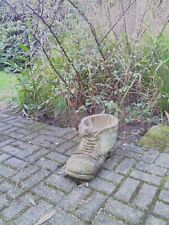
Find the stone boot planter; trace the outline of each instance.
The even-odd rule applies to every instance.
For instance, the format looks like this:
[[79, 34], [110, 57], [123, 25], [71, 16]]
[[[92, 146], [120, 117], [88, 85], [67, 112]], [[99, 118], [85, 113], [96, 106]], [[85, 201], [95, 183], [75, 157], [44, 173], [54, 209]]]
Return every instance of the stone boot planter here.
[[79, 126], [79, 132], [82, 139], [78, 149], [69, 159], [66, 164], [65, 173], [70, 176], [77, 179], [84, 180], [90, 180], [94, 178], [99, 170], [103, 165], [105, 160], [114, 146], [117, 134], [118, 126], [118, 119], [112, 115], [104, 114], [98, 114], [83, 118]]

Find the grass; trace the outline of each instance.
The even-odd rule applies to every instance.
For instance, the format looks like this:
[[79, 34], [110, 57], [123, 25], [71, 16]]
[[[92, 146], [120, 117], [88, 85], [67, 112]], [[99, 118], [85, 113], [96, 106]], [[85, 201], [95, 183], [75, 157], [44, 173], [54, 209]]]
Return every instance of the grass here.
[[6, 73], [2, 71], [0, 71], [0, 109], [6, 108], [8, 104], [12, 99], [12, 98], [16, 97], [16, 85], [17, 81], [16, 77]]

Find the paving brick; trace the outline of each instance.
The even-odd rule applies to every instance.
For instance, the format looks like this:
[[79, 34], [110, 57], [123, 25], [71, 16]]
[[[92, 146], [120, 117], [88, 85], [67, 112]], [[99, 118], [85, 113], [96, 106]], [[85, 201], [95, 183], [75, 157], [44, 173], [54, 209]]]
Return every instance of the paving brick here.
[[11, 157], [11, 155], [4, 153], [3, 152], [0, 156], [0, 162], [2, 162], [7, 159]]
[[46, 213], [51, 210], [51, 205], [49, 203], [42, 201], [41, 200], [38, 204], [30, 208], [25, 212], [16, 220], [15, 219], [15, 224], [18, 225], [31, 225], [35, 224], [35, 222]]
[[48, 125], [43, 123], [35, 122], [35, 120], [33, 124], [27, 124], [21, 128], [27, 129], [31, 131], [33, 132], [31, 133], [36, 133], [44, 131], [43, 130], [48, 128]]
[[21, 149], [15, 147], [10, 145], [7, 145], [3, 147], [2, 146], [1, 150], [6, 153], [8, 153], [12, 155], [14, 155], [21, 151]]
[[2, 194], [0, 196], [0, 210], [2, 210], [8, 203], [8, 199], [7, 201], [6, 195]]
[[167, 168], [168, 170], [169, 166], [169, 154], [163, 153], [161, 153], [157, 159], [156, 158], [155, 164], [160, 166], [163, 167]]
[[84, 201], [87, 196], [91, 193], [90, 189], [89, 189], [85, 187], [81, 187], [81, 188], [78, 187], [76, 188], [66, 196], [65, 197], [61, 202], [60, 205], [63, 209], [65, 209], [69, 211], [72, 211], [76, 209], [80, 203], [80, 202]]
[[19, 128], [18, 130], [17, 128], [17, 132], [21, 133], [19, 134], [28, 135], [32, 133], [32, 131], [31, 130], [27, 130], [23, 128]]
[[5, 122], [8, 123], [13, 126], [21, 128], [22, 127], [26, 124], [22, 123], [23, 122], [18, 120], [20, 119], [17, 118], [11, 121]]
[[169, 176], [166, 182], [164, 187], [169, 189]]
[[119, 155], [114, 155], [114, 156], [106, 160], [104, 167], [109, 170], [113, 170], [115, 166], [117, 166], [122, 159], [123, 157]]
[[118, 220], [114, 217], [108, 214], [108, 213], [103, 212], [97, 215], [99, 216], [96, 216], [95, 221], [91, 224], [94, 225], [125, 225], [122, 221]]
[[9, 143], [10, 144], [15, 141], [15, 139], [9, 138], [3, 141], [0, 141], [0, 146], [1, 150], [3, 146], [3, 149], [5, 145], [6, 147]]
[[74, 146], [64, 152], [64, 154], [68, 157], [69, 157], [74, 154], [75, 150], [76, 152], [78, 148], [78, 145], [74, 145]]
[[167, 222], [164, 221], [160, 219], [153, 216], [149, 216], [145, 223], [145, 225], [167, 225]]
[[35, 161], [40, 160], [40, 159], [45, 157], [50, 151], [50, 150], [43, 148], [30, 155], [25, 159], [27, 160], [31, 163], [35, 163]]
[[40, 169], [36, 166], [34, 165], [32, 165], [28, 167], [23, 169], [23, 170], [20, 171], [16, 173], [16, 175], [12, 177], [12, 180], [18, 183], [19, 182], [25, 179], [26, 179], [34, 173]]
[[[51, 211], [54, 206], [57, 213], [43, 225], [58, 225], [63, 224], [68, 225], [85, 224], [88, 222], [93, 225], [109, 224], [113, 225], [142, 224], [142, 217], [145, 212], [148, 218], [144, 224], [147, 225], [165, 224], [169, 220], [168, 216], [169, 208], [169, 177], [159, 195], [159, 199], [154, 208], [152, 204], [157, 188], [154, 186], [159, 186], [163, 177], [167, 174], [169, 168], [168, 164], [169, 158], [169, 154], [156, 151], [151, 149], [147, 151], [133, 144], [124, 144], [118, 143], [117, 152], [111, 155], [109, 159], [105, 162], [104, 167], [93, 181], [89, 182], [89, 186], [79, 186], [69, 178], [63, 176], [66, 162], [68, 158], [78, 148], [79, 138], [78, 133], [70, 128], [64, 129], [50, 126], [32, 121], [26, 121], [25, 119], [3, 115], [2, 118], [0, 113], [1, 122], [0, 123], [0, 211], [0, 224], [19, 225], [32, 225], [47, 212]], [[149, 204], [153, 208], [154, 212], [146, 211]], [[32, 196], [32, 199], [27, 198], [26, 196]], [[114, 195], [115, 187], [118, 188]], [[30, 191], [33, 195], [28, 195]], [[110, 197], [113, 193], [113, 199]], [[127, 174], [129, 177], [125, 178]]]
[[66, 142], [61, 145], [56, 147], [55, 151], [59, 153], [64, 153], [70, 149], [74, 147], [77, 148], [77, 144], [75, 144], [75, 143], [71, 141], [68, 141]]
[[32, 205], [31, 204], [30, 199], [33, 199], [33, 196], [29, 195], [26, 195], [12, 202], [9, 207], [8, 207], [4, 210], [3, 211], [3, 215], [9, 219], [11, 219], [15, 217], [22, 211], [28, 207]]
[[123, 174], [127, 174], [131, 168], [132, 168], [136, 161], [132, 159], [126, 159], [128, 158], [124, 159], [123, 160], [116, 168], [116, 172], [119, 173]]
[[0, 136], [0, 142], [2, 142], [8, 140], [10, 138], [6, 135], [2, 134]]
[[64, 177], [60, 175], [61, 176], [57, 175], [54, 174], [52, 175], [47, 179], [47, 183], [54, 186], [63, 191], [69, 193], [72, 189], [72, 188], [76, 186], [76, 184], [69, 179]]
[[67, 140], [71, 139], [77, 136], [78, 132], [77, 131], [72, 129], [71, 131], [61, 137]]
[[20, 133], [16, 131], [12, 131], [14, 132], [11, 132], [7, 135], [10, 137], [16, 139], [22, 139], [25, 135]]
[[149, 163], [153, 163], [158, 156], [159, 155], [159, 151], [153, 150], [154, 149], [150, 149], [146, 151], [145, 152], [142, 157], [142, 161]]
[[47, 157], [52, 160], [54, 160], [58, 162], [60, 163], [58, 164], [64, 164], [68, 159], [68, 157], [62, 154], [56, 152], [52, 152], [50, 153], [45, 157]]
[[146, 150], [144, 148], [137, 146], [131, 143], [132, 144], [122, 144], [124, 145], [120, 146], [120, 149], [125, 150], [131, 151], [139, 154], [141, 154]]
[[141, 222], [142, 216], [143, 216], [143, 212], [140, 211], [129, 206], [115, 200], [111, 200], [106, 204], [105, 209], [108, 213], [112, 213], [111, 214], [120, 218], [122, 218], [128, 222], [131, 223], [136, 224], [140, 222]]
[[151, 203], [153, 199], [155, 196], [155, 194], [157, 190], [157, 188], [153, 186], [147, 184], [143, 184], [143, 185], [138, 194], [134, 202], [138, 207], [142, 209], [146, 209]]
[[22, 140], [18, 140], [14, 142], [11, 144], [11, 145], [18, 148], [22, 150], [26, 150], [27, 151], [32, 150], [32, 152], [36, 151], [40, 149], [40, 147], [26, 142], [20, 141]]
[[59, 168], [59, 163], [55, 161], [53, 161], [49, 159], [45, 158], [42, 158], [36, 162], [36, 165], [40, 166], [41, 168], [46, 169], [53, 171], [57, 170], [58, 166]]
[[154, 214], [155, 212], [158, 216], [159, 215], [164, 218], [169, 219], [169, 205], [161, 202], [157, 202], [154, 208]]
[[0, 112], [0, 118], [5, 119], [3, 118], [7, 118], [10, 117], [6, 114], [2, 112]]
[[151, 184], [159, 185], [161, 181], [162, 178], [151, 174], [145, 173], [141, 171], [135, 170], [133, 170], [130, 175], [131, 177], [147, 182]]
[[9, 116], [4, 119], [3, 118], [3, 122], [6, 124], [9, 124], [9, 126], [12, 122], [13, 121], [17, 120], [16, 119], [16, 117], [9, 115], [11, 116]]
[[8, 224], [0, 219], [0, 225], [8, 225]]
[[12, 127], [12, 126], [6, 130], [3, 130], [3, 134], [9, 135], [8, 134], [17, 130], [17, 127]]
[[33, 156], [34, 152], [32, 149], [25, 150], [27, 149], [23, 150], [17, 153], [15, 156], [20, 159], [27, 161], [28, 158], [31, 157], [32, 154]]
[[3, 133], [3, 131], [4, 131], [11, 128], [11, 125], [7, 124], [9, 125], [5, 124], [3, 126], [3, 123], [1, 127], [0, 125], [0, 132]]
[[155, 150], [151, 149], [147, 151], [146, 150], [143, 156], [142, 157], [142, 161], [149, 163], [153, 163], [159, 154], [159, 153], [160, 152]]
[[57, 149], [55, 148], [60, 144], [61, 144], [66, 141], [64, 141], [60, 138], [54, 138], [54, 140], [49, 140], [49, 137], [46, 135], [39, 135], [39, 136], [34, 138], [34, 139], [31, 140], [31, 144], [32, 143], [36, 145], [40, 145], [39, 146], [53, 149]]
[[113, 183], [107, 182], [107, 181], [96, 178], [90, 182], [90, 187], [94, 188], [96, 191], [99, 191], [105, 194], [111, 195], [115, 188], [115, 185]]
[[6, 178], [11, 176], [15, 174], [16, 172], [16, 171], [6, 166], [1, 164], [0, 167], [0, 176], [2, 176], [6, 177]]
[[84, 223], [78, 220], [78, 219], [71, 215], [65, 212], [60, 209], [56, 209], [56, 212], [54, 216], [46, 223], [44, 224], [49, 225], [85, 225]]
[[106, 197], [103, 195], [99, 193], [93, 193], [93, 195], [89, 197], [89, 198], [80, 208], [77, 212], [78, 213], [76, 213], [78, 217], [88, 221], [92, 219], [95, 215], [97, 212], [102, 206], [106, 200]]
[[119, 149], [117, 152], [117, 154], [127, 157], [133, 159], [139, 160], [141, 156], [141, 154], [134, 152], [124, 149], [123, 151], [123, 149]]
[[169, 191], [165, 190], [162, 190], [159, 196], [159, 200], [160, 199], [168, 203], [169, 203]]
[[139, 184], [139, 181], [133, 180], [135, 179], [127, 178], [123, 184], [121, 186], [118, 191], [115, 195], [115, 197], [124, 201], [128, 202], [135, 191]]
[[123, 176], [116, 173], [115, 172], [103, 169], [102, 169], [97, 176], [100, 178], [104, 179], [113, 183], [118, 184], [123, 178]]
[[56, 137], [60, 137], [63, 136], [69, 132], [71, 132], [71, 128], [63, 128], [51, 126], [50, 127], [49, 125], [48, 130], [47, 130], [43, 133], [49, 135]]
[[35, 174], [25, 180], [21, 182], [21, 186], [26, 189], [30, 189], [31, 188], [35, 185], [39, 183], [41, 181], [45, 179], [49, 174], [49, 172], [45, 170], [42, 170], [35, 173]]
[[63, 193], [54, 188], [49, 187], [43, 183], [40, 183], [40, 184], [36, 186], [36, 187], [32, 189], [32, 191], [43, 198], [47, 199], [47, 200], [52, 202], [54, 204], [58, 204], [63, 197], [64, 197]]
[[23, 138], [21, 139], [26, 142], [30, 142], [31, 144], [32, 140], [33, 139], [39, 136], [40, 135], [39, 132], [31, 132], [31, 134], [29, 135], [27, 135]]
[[135, 167], [140, 170], [156, 175], [160, 176], [164, 176], [167, 171], [167, 169], [163, 168], [160, 167], [153, 164], [146, 163], [142, 162], [138, 162], [140, 163], [136, 163]]
[[4, 194], [9, 198], [15, 199], [17, 197], [22, 194], [23, 191], [17, 186], [15, 184], [7, 182], [8, 181], [3, 181], [0, 185], [0, 193]]
[[22, 160], [18, 159], [14, 157], [13, 157], [9, 159], [4, 162], [5, 165], [8, 165], [12, 167], [17, 169], [21, 169], [27, 165], [28, 163]]

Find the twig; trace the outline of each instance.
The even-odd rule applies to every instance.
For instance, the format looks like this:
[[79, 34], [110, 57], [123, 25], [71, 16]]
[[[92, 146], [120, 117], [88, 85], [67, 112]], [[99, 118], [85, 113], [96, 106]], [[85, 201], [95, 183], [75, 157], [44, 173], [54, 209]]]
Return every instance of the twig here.
[[118, 19], [106, 33], [102, 38], [99, 43], [100, 45], [104, 40], [115, 27], [127, 12], [130, 8], [136, 1], [137, 0], [134, 0], [127, 8]]
[[105, 67], [111, 77], [111, 73], [108, 67], [107, 66], [106, 61], [106, 57], [104, 55], [103, 51], [102, 51], [100, 43], [97, 36], [96, 31], [93, 25], [88, 19], [84, 13], [79, 9], [79, 7], [70, 0], [67, 0], [79, 13], [84, 19], [87, 23], [89, 27], [94, 38], [94, 39], [99, 51], [104, 63]]
[[[62, 81], [66, 86], [68, 89], [68, 86], [66, 82], [59, 72], [58, 72], [50, 59], [50, 58], [43, 45], [40, 41], [36, 36], [37, 35], [32, 34], [35, 39], [40, 45], [41, 46], [44, 53], [51, 67], [55, 73], [56, 74], [57, 74]], [[70, 94], [74, 97], [75, 97], [73, 93], [69, 90]]]
[[10, 9], [14, 12], [17, 17], [19, 16], [19, 15], [15, 9], [8, 1], [4, 0], [1, 1], [5, 3], [10, 7], [8, 8], [12, 8]]
[[163, 27], [162, 27], [161, 31], [158, 36], [157, 39], [158, 40], [159, 40], [161, 36], [169, 22], [169, 16], [168, 14], [167, 19]]
[[147, 11], [148, 5], [149, 0], [147, 0], [146, 6], [142, 17], [140, 23], [138, 31], [136, 36], [135, 45], [137, 43], [139, 35], [140, 35], [141, 31], [141, 29], [144, 19], [145, 16]]
[[74, 70], [81, 83], [83, 87], [84, 88], [85, 88], [82, 80], [79, 73], [78, 72], [75, 67], [72, 61], [69, 57], [62, 45], [59, 39], [56, 34], [55, 34], [53, 30], [50, 26], [44, 19], [44, 18], [39, 15], [32, 7], [27, 4], [25, 5], [38, 17], [49, 30], [55, 39], [60, 48], [70, 64]]
[[[126, 20], [124, 12], [124, 7], [123, 2], [121, 2], [123, 14], [124, 14], [123, 19], [124, 17], [124, 26], [125, 32], [126, 36], [125, 34], [127, 47], [128, 51], [128, 55], [130, 53], [131, 49], [128, 47], [130, 46], [128, 38], [128, 34]], [[131, 5], [131, 0], [130, 0], [130, 4], [128, 5]]]

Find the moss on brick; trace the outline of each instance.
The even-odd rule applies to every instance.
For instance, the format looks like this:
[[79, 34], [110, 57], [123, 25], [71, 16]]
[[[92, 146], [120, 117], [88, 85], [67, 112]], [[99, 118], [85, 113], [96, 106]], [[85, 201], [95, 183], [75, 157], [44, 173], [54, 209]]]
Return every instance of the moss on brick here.
[[139, 145], [142, 147], [153, 148], [157, 149], [161, 151], [164, 151], [169, 150], [169, 126], [160, 125], [158, 126], [153, 126], [141, 139]]

